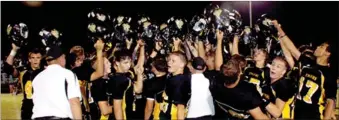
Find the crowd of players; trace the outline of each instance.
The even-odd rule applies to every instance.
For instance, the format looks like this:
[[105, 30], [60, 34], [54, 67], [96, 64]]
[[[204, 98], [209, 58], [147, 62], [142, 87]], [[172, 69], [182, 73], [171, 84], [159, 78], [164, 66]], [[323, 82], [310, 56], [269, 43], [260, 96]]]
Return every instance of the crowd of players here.
[[[274, 119], [278, 118], [289, 119], [330, 119], [334, 118], [337, 84], [329, 69], [330, 45], [326, 42], [320, 45], [314, 50], [304, 46], [297, 48], [285, 33], [275, 19], [272, 23], [278, 31], [278, 37], [284, 56], [282, 57], [269, 58], [266, 48], [255, 49], [251, 61], [239, 54], [238, 44], [240, 35], [235, 35], [230, 48], [232, 58], [224, 59], [222, 52], [223, 32], [217, 30], [217, 42], [215, 46], [211, 44], [205, 44], [201, 41], [186, 44], [178, 38], [174, 38], [172, 52], [166, 56], [159, 53], [162, 46], [162, 42], [156, 42], [153, 50], [149, 55], [145, 50], [145, 43], [139, 39], [135, 48], [125, 47], [127, 49], [115, 50], [111, 53], [104, 52], [104, 43], [99, 39], [95, 44], [96, 54], [86, 57], [82, 46], [73, 46], [66, 55], [66, 68], [74, 72], [79, 82], [82, 96], [82, 119], [203, 119]], [[16, 53], [20, 48], [12, 43], [12, 50], [5, 63], [5, 71], [20, 78], [24, 97], [21, 109], [21, 119], [32, 119], [33, 102], [32, 97], [34, 93], [32, 86], [32, 80], [47, 66], [43, 57], [43, 53], [38, 50], [29, 51], [29, 65], [26, 70], [20, 71], [13, 67], [13, 61]], [[212, 112], [191, 117], [186, 117], [192, 108], [193, 101], [205, 103], [208, 99], [195, 99], [198, 93], [194, 93], [192, 81], [199, 82], [193, 75], [200, 71], [209, 81], [207, 90], [213, 99]], [[76, 119], [73, 115], [68, 117]], [[209, 111], [205, 109], [200, 111]], [[149, 70], [146, 66], [150, 66]]]

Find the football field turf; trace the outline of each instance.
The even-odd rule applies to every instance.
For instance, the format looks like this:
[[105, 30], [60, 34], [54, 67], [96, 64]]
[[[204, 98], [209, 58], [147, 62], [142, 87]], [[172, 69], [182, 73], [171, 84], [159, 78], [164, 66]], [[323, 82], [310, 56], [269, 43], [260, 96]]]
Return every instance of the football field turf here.
[[[1, 93], [1, 98], [0, 96], [1, 102], [1, 120], [5, 120], [12, 119], [10, 120], [16, 119], [20, 119], [20, 112], [22, 101], [23, 96], [22, 94], [14, 95], [7, 93]], [[338, 120], [339, 110], [338, 111], [339, 105], [339, 104], [338, 100], [336, 106], [337, 104], [336, 114], [337, 120]], [[339, 94], [339, 91], [338, 92]]]
[[14, 119], [20, 119], [20, 112], [22, 101], [23, 96], [22, 94], [14, 95], [7, 93], [1, 93], [1, 120]]

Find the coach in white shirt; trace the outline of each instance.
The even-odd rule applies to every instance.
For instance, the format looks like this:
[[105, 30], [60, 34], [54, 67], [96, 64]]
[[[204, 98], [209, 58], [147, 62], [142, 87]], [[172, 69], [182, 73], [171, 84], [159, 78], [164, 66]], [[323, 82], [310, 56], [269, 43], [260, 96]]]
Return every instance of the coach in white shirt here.
[[77, 78], [75, 74], [69, 70], [64, 68], [65, 66], [65, 56], [62, 51], [60, 47], [52, 47], [48, 50], [46, 59], [48, 63], [48, 67], [43, 71], [38, 74], [34, 79], [32, 84], [34, 93], [33, 94], [33, 104], [34, 102], [32, 119], [40, 120], [51, 119], [82, 119], [82, 115], [80, 103], [81, 96], [79, 84], [77, 81]]
[[188, 109], [187, 120], [211, 120], [215, 113], [213, 101], [213, 99], [209, 88], [210, 84], [209, 80], [205, 77], [203, 73], [206, 69], [206, 65], [203, 59], [199, 57], [197, 57], [193, 59], [193, 60], [190, 67], [190, 71], [192, 72], [191, 83], [191, 97], [189, 101]]

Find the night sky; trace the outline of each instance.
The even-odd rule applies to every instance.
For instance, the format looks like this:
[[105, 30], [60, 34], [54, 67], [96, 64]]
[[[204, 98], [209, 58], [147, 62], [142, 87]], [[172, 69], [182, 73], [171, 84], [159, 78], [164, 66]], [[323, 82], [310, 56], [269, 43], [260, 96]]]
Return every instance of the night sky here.
[[[87, 15], [93, 8], [100, 7], [110, 13], [114, 18], [118, 15], [130, 16], [134, 17], [141, 13], [148, 15], [152, 20], [156, 20], [156, 22], [160, 23], [172, 16], [182, 16], [189, 20], [194, 15], [202, 12], [204, 8], [208, 6], [212, 1], [198, 2], [115, 2], [111, 1], [99, 2], [44, 2], [42, 6], [37, 8], [27, 7], [21, 2], [5, 2], [1, 1], [1, 56], [8, 55], [11, 47], [6, 35], [6, 28], [9, 23], [16, 23], [20, 21], [26, 23], [29, 29], [29, 44], [25, 49], [30, 49], [34, 47], [40, 47], [42, 46], [37, 33], [45, 26], [50, 26], [55, 27], [63, 33], [63, 47], [67, 49], [74, 45], [82, 45], [86, 46], [88, 42], [86, 33], [87, 23]], [[253, 1], [252, 6], [253, 18], [254, 22], [262, 13], [268, 13], [277, 18], [280, 23], [287, 34], [297, 46], [301, 44], [306, 44], [312, 42], [315, 44], [319, 44], [325, 41], [331, 41], [331, 45], [333, 45], [332, 54], [338, 54], [337, 44], [338, 38], [338, 24], [339, 10], [338, 6], [339, 2], [300, 2], [294, 1], [290, 2], [266, 1]], [[249, 2], [244, 1], [234, 2], [226, 1], [224, 2], [212, 2], [227, 8], [233, 8], [239, 11], [242, 16], [244, 25], [249, 25], [249, 8], [248, 10]], [[338, 61], [338, 59], [333, 60]]]

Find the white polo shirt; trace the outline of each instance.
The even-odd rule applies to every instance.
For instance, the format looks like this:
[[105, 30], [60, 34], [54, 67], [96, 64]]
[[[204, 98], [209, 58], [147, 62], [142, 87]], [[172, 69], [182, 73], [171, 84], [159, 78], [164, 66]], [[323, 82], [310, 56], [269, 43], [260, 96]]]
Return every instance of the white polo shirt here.
[[209, 80], [201, 73], [202, 74], [192, 74], [191, 81], [191, 98], [189, 102], [187, 118], [194, 118], [206, 116], [214, 116], [215, 112], [214, 108], [213, 99], [209, 88], [210, 84]]
[[[81, 95], [80, 88], [76, 75], [71, 71], [60, 66], [61, 65], [53, 64], [54, 65], [49, 65], [46, 69], [39, 73], [34, 79], [32, 83], [34, 93], [33, 94], [33, 104], [34, 102], [32, 119], [40, 117], [54, 116], [64, 118], [73, 118], [70, 106], [69, 99], [79, 97], [77, 98], [81, 99]], [[66, 94], [66, 88], [65, 81], [67, 81], [67, 97]]]

